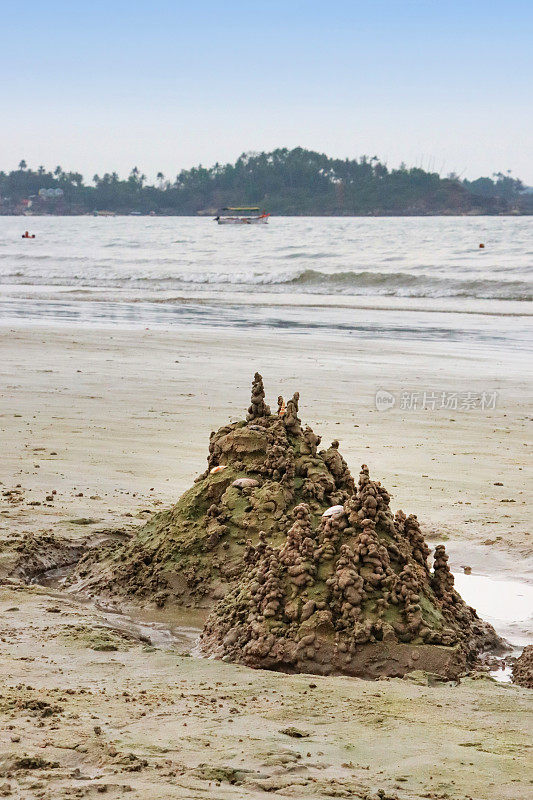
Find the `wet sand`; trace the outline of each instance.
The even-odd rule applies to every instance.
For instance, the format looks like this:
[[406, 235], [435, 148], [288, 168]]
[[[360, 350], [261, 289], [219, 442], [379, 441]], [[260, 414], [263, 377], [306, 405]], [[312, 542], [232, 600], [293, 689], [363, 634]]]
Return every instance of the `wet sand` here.
[[[7, 489], [21, 483], [24, 501], [6, 510], [10, 528], [53, 524], [79, 518], [97, 519], [99, 525], [137, 523], [160, 505], [172, 504], [205, 466], [209, 433], [230, 418], [241, 418], [248, 402], [251, 377], [256, 369], [262, 371], [269, 399], [299, 391], [301, 415], [322, 437], [324, 446], [336, 437], [354, 475], [362, 463], [368, 463], [371, 476], [381, 480], [392, 496], [391, 508], [417, 514], [427, 537], [490, 543], [521, 556], [532, 552], [526, 490], [530, 447], [529, 383], [522, 358], [452, 350], [450, 344], [372, 342], [278, 334], [272, 347], [272, 334], [251, 332], [138, 331], [11, 327], [0, 330], [0, 426], [3, 447], [0, 480]], [[399, 408], [401, 392], [498, 392], [498, 404], [495, 410], [403, 410]], [[399, 398], [395, 408], [380, 412], [375, 409], [375, 392], [383, 387]], [[48, 506], [45, 498], [54, 489], [57, 493]]]
[[[457, 565], [471, 552], [474, 571], [489, 563], [510, 578], [527, 577], [531, 547], [526, 500], [528, 383], [515, 362], [473, 352], [451, 353], [449, 345], [396, 343], [314, 338], [280, 333], [274, 350], [271, 335], [254, 332], [128, 331], [2, 328], [0, 342], [2, 462], [0, 466], [0, 578], [28, 560], [20, 542], [41, 537], [46, 555], [48, 534], [76, 545], [131, 531], [155, 511], [172, 503], [205, 466], [209, 431], [244, 413], [254, 370], [262, 371], [269, 399], [299, 390], [301, 417], [323, 435], [324, 445], [336, 437], [354, 474], [364, 461], [393, 495], [391, 507], [417, 513], [430, 541], [452, 541]], [[0, 793], [16, 798], [107, 797], [179, 798], [342, 797], [439, 798], [499, 800], [533, 797], [527, 769], [529, 691], [482, 677], [456, 686], [428, 685], [427, 676], [373, 683], [352, 679], [278, 675], [180, 655], [190, 647], [174, 619], [176, 638], [166, 634], [162, 610], [159, 629], [148, 609], [139, 626], [51, 589], [10, 582], [0, 589], [0, 671], [7, 677], [0, 694]], [[376, 410], [374, 396], [378, 387], [392, 391], [498, 391], [498, 408], [487, 411]], [[295, 738], [280, 732], [293, 726], [309, 736]]]
[[4, 588], [0, 592], [0, 669], [5, 676], [0, 707], [0, 791], [12, 798], [94, 797], [101, 792], [110, 798], [129, 797], [150, 800], [194, 798], [333, 798], [482, 798], [486, 800], [516, 800], [531, 797], [528, 768], [530, 748], [527, 719], [531, 691], [507, 684], [496, 684], [488, 678], [466, 679], [458, 686], [443, 684], [427, 685], [427, 677], [413, 673], [412, 679], [371, 682], [355, 679], [267, 673], [218, 662], [178, 656], [177, 650], [159, 649], [108, 629], [100, 614], [38, 587]]

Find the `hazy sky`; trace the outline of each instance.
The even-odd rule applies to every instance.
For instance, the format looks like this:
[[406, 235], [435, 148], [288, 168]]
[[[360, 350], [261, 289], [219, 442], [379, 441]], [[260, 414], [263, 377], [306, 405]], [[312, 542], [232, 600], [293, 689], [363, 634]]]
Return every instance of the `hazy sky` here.
[[314, 0], [195, 0], [126, 0], [27, 1], [21, 4], [1, 0], [0, 103], [1, 169], [11, 169], [24, 157], [30, 165], [79, 170], [86, 176], [115, 170], [124, 175], [135, 164], [151, 178], [160, 170], [172, 178], [181, 168], [235, 159], [242, 151], [302, 146], [340, 157], [378, 156], [392, 166], [404, 162], [443, 172], [455, 171], [468, 177], [508, 170], [533, 185], [533, 3], [529, 0], [438, 0], [400, 1]]

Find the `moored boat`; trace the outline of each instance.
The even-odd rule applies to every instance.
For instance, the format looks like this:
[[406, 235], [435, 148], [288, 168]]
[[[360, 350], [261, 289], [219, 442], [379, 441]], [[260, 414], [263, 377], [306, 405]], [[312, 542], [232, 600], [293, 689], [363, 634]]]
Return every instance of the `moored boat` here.
[[[270, 214], [265, 211], [261, 212], [259, 207], [224, 207], [221, 211], [215, 218], [218, 224], [267, 224]], [[223, 213], [225, 212], [232, 212], [230, 213]]]

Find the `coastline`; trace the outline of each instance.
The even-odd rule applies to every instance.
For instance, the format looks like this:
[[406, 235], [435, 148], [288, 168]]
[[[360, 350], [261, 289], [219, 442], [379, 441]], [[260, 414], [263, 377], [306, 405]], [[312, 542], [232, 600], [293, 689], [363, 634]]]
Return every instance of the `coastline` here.
[[[409, 211], [404, 213], [391, 211], [383, 212], [373, 212], [342, 214], [332, 214], [315, 212], [311, 214], [304, 214], [276, 212], [272, 218], [308, 218], [318, 217], [325, 218], [339, 218], [343, 219], [356, 218], [410, 218], [433, 217], [527, 217], [533, 215], [533, 210], [514, 210], [489, 212], [485, 210], [475, 211], [467, 211], [460, 213], [455, 209], [450, 211], [419, 213]], [[46, 218], [51, 217], [92, 217], [96, 216], [111, 217], [129, 217], [127, 216], [158, 218], [186, 217], [199, 218], [211, 218], [213, 214], [167, 213], [158, 212], [154, 214], [147, 212], [140, 212], [133, 209], [126, 211], [97, 213], [89, 211], [66, 213], [29, 213], [25, 212], [15, 213], [0, 213], [0, 217]]]

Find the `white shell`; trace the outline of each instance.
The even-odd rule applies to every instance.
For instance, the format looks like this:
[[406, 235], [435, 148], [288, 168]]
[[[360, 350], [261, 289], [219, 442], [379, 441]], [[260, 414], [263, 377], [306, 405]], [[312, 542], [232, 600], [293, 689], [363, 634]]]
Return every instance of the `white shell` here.
[[259, 482], [257, 480], [250, 478], [243, 477], [235, 480], [231, 485], [234, 487], [240, 488], [255, 487], [259, 486]]
[[322, 515], [322, 517], [328, 517], [335, 516], [344, 512], [344, 507], [341, 505], [334, 505], [326, 510]]
[[210, 470], [210, 474], [215, 474], [221, 471], [226, 468], [226, 465], [219, 465], [214, 467]]

